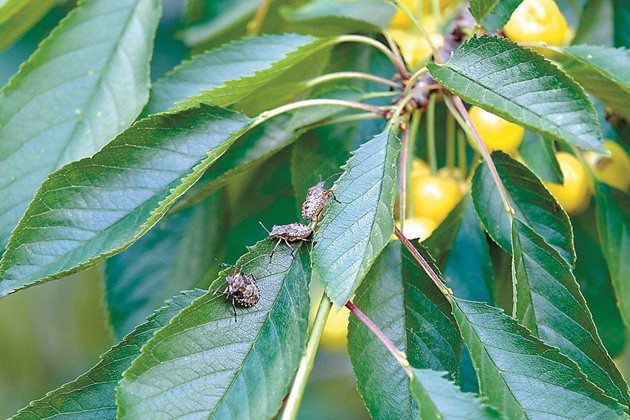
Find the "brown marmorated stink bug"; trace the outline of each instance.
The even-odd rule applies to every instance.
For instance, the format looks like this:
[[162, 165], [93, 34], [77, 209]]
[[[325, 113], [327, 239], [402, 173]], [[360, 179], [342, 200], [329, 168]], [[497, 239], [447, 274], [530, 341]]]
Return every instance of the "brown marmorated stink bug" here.
[[336, 197], [332, 188], [330, 189], [326, 189], [325, 184], [328, 179], [322, 181], [320, 176], [320, 181], [315, 185], [308, 189], [306, 197], [302, 205], [301, 213], [303, 218], [310, 221], [318, 221], [319, 216], [330, 198], [331, 196], [335, 201], [339, 202]]
[[[235, 270], [230, 274], [228, 274], [225, 278], [227, 285], [225, 289], [221, 294], [225, 296], [226, 300], [231, 300], [232, 307], [234, 312], [235, 323], [237, 320], [236, 305], [247, 308], [255, 306], [258, 302], [260, 298], [260, 290], [254, 278], [251, 274], [245, 274], [240, 267], [224, 264], [220, 264], [226, 266], [231, 267]], [[212, 293], [216, 295], [221, 292], [219, 288]]]
[[289, 243], [294, 242], [309, 241], [313, 230], [310, 226], [300, 223], [292, 223], [284, 225], [274, 225], [270, 231], [261, 223], [259, 224], [266, 230], [270, 237], [278, 240], [270, 255], [270, 261], [278, 245], [283, 241], [292, 251], [292, 256], [294, 256], [295, 250]]

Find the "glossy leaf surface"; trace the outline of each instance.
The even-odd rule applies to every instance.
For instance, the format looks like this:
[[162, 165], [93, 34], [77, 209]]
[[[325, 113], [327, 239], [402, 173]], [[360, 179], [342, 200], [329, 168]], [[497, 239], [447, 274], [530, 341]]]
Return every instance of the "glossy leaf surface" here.
[[[277, 414], [299, 361], [306, 341], [309, 309], [308, 285], [310, 277], [310, 265], [306, 245], [294, 257], [287, 246], [278, 248], [270, 261], [269, 256], [274, 245], [273, 241], [263, 240], [251, 249], [237, 264], [247, 273], [253, 275], [260, 289], [260, 300], [254, 307], [238, 309], [236, 323], [230, 304], [221, 297], [207, 293], [181, 312], [164, 328], [157, 332], [142, 349], [142, 353], [125, 373], [117, 391], [118, 416], [122, 418], [199, 416], [245, 418], [271, 417]], [[224, 280], [222, 275], [213, 286], [223, 288]]]
[[583, 149], [603, 151], [601, 131], [594, 106], [578, 84], [561, 70], [540, 55], [507, 39], [493, 36], [473, 37], [464, 43], [454, 54], [445, 65], [429, 64], [429, 69], [434, 79], [467, 102], [481, 107], [512, 122], [538, 132], [551, 139], [559, 140]]
[[165, 214], [173, 204], [234, 141], [251, 120], [241, 114], [217, 108], [202, 106], [177, 113], [156, 115], [140, 121], [121, 134], [94, 156], [69, 164], [51, 175], [43, 185], [29, 207], [24, 218], [14, 232], [0, 265], [0, 296], [34, 283], [54, 279], [94, 264], [120, 251], [138, 239]]
[[344, 166], [344, 171], [333, 187], [339, 202], [332, 200], [325, 211], [324, 217], [316, 234], [313, 255], [314, 268], [327, 294], [336, 305], [342, 306], [350, 297], [368, 271], [375, 259], [388, 242], [394, 227], [392, 211], [396, 192], [396, 167], [400, 144], [396, 136], [386, 130], [358, 148]]

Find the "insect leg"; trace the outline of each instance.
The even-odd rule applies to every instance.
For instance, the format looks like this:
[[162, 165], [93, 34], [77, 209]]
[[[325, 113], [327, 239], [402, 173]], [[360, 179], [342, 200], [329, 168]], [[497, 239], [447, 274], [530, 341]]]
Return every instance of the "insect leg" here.
[[291, 250], [291, 255], [294, 259], [295, 255], [296, 249], [291, 246], [289, 242], [286, 238], [283, 238], [283, 239], [285, 243]]
[[232, 297], [232, 306], [234, 315], [235, 323], [237, 322], [237, 315], [235, 303], [235, 299], [236, 298]]
[[274, 247], [270, 255], [269, 260], [271, 262], [274, 252], [275, 254], [276, 249], [282, 241], [282, 238], [279, 238], [278, 241]]
[[330, 188], [329, 193], [332, 197], [337, 203], [341, 203], [337, 198], [333, 190], [331, 189]]

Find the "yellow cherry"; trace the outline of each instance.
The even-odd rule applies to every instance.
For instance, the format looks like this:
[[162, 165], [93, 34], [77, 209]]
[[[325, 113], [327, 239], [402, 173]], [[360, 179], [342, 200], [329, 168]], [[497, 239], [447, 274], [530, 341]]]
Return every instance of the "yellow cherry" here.
[[[501, 150], [508, 154], [512, 154], [516, 153], [522, 141], [524, 134], [524, 130], [522, 127], [512, 123], [481, 108], [474, 106], [469, 110], [470, 117], [473, 123], [489, 151]], [[473, 139], [468, 139], [475, 150], [476, 146]]]
[[426, 176], [415, 180], [412, 184], [413, 194], [413, 207], [415, 216], [430, 218], [437, 224], [441, 223], [452, 209], [456, 206], [463, 194], [457, 181], [453, 179], [434, 176]]
[[625, 191], [630, 187], [630, 159], [621, 145], [611, 140], [604, 140], [603, 144], [606, 149], [610, 152], [610, 156], [601, 155], [594, 152], [584, 152], [584, 158], [598, 180], [618, 189]]
[[418, 239], [419, 241], [423, 241], [429, 237], [437, 227], [437, 223], [433, 220], [429, 218], [425, 217], [419, 217], [417, 218], [410, 218], [405, 220], [403, 228], [403, 234], [409, 239]]
[[578, 214], [588, 206], [590, 197], [589, 190], [587, 173], [580, 161], [570, 154], [563, 152], [557, 152], [556, 156], [564, 178], [563, 184], [558, 184], [546, 182], [544, 184], [568, 214]]
[[524, 0], [513, 13], [509, 21], [504, 27], [505, 34], [511, 39], [518, 42], [543, 42], [552, 45], [563, 45], [569, 37], [567, 23], [565, 19], [554, 0]]

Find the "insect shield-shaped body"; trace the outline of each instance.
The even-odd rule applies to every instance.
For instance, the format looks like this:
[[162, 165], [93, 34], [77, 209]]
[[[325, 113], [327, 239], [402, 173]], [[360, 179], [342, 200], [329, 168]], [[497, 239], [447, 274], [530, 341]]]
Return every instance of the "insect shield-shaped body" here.
[[296, 250], [289, 243], [295, 242], [308, 241], [314, 230], [309, 226], [301, 223], [293, 223], [285, 225], [274, 225], [270, 232], [261, 224], [268, 233], [271, 238], [279, 240], [274, 247], [270, 256], [270, 261], [278, 245], [283, 241], [292, 251], [292, 256]]
[[243, 273], [240, 269], [234, 266], [234, 270], [232, 274], [227, 275], [225, 279], [227, 284], [226, 288], [222, 293], [226, 298], [226, 300], [231, 300], [234, 313], [235, 323], [237, 319], [236, 310], [236, 305], [247, 308], [255, 306], [258, 302], [260, 298], [260, 290], [253, 276], [248, 274]]
[[332, 189], [326, 189], [325, 184], [326, 181], [321, 181], [307, 190], [307, 194], [302, 206], [301, 213], [304, 219], [317, 222], [319, 218], [319, 216], [329, 200], [331, 196], [338, 201]]

